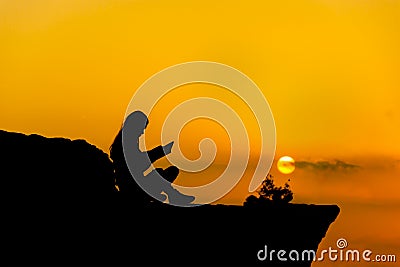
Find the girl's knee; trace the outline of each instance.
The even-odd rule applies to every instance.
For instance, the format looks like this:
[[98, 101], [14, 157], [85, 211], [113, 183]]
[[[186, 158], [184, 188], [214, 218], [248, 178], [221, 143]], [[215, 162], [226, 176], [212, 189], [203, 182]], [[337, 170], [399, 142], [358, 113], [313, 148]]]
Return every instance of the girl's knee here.
[[170, 182], [172, 183], [175, 180], [179, 173], [179, 169], [175, 166], [171, 166], [166, 169], [165, 168], [164, 175], [165, 175], [164, 178]]
[[177, 176], [179, 173], [179, 169], [175, 166], [171, 166], [167, 168], [166, 171], [167, 172], [171, 175]]

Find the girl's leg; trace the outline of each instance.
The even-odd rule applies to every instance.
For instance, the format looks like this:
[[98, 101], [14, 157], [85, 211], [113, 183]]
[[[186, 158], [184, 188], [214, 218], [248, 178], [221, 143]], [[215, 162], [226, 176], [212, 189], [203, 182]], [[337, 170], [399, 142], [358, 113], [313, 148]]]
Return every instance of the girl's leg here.
[[173, 183], [174, 181], [177, 177], [179, 173], [179, 169], [175, 166], [171, 166], [165, 169], [160, 168], [156, 168], [156, 170], [162, 177], [168, 181], [168, 182]]

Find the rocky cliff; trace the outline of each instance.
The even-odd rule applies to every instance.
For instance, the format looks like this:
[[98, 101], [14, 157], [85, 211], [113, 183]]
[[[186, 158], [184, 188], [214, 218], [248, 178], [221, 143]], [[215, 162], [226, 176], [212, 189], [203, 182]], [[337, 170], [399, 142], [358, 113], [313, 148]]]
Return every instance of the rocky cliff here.
[[[2, 256], [0, 260], [0, 264], [9, 266], [56, 265], [80, 265], [113, 266], [156, 265], [249, 266], [253, 265], [266, 266], [310, 266], [311, 262], [308, 258], [301, 260], [301, 253], [306, 250], [317, 250], [319, 244], [330, 226], [339, 214], [339, 208], [335, 205], [315, 205], [293, 204], [275, 206], [255, 207], [217, 205], [207, 205], [189, 208], [182, 208], [165, 205], [156, 205], [143, 208], [133, 208], [128, 199], [122, 196], [115, 190], [112, 163], [104, 152], [83, 140], [70, 140], [62, 138], [53, 138], [0, 131], [1, 229]], [[284, 250], [288, 253], [294, 249], [300, 253], [299, 261], [280, 261], [276, 253], [280, 250]], [[275, 250], [271, 257], [271, 250]]]

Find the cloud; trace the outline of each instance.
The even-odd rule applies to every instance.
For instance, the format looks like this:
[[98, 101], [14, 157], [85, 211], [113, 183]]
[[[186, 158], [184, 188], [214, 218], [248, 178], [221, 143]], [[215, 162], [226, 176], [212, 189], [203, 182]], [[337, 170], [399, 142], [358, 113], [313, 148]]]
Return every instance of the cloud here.
[[343, 171], [360, 169], [361, 167], [357, 165], [351, 164], [338, 160], [334, 161], [336, 162], [322, 161], [315, 162], [301, 161], [297, 161], [295, 164], [296, 168], [303, 169], [308, 169], [326, 171], [324, 170], [339, 171]]

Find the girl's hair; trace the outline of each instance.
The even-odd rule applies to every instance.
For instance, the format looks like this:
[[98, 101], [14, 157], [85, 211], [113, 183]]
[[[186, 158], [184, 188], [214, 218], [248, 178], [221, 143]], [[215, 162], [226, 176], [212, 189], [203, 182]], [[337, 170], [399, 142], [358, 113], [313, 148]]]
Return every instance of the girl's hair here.
[[140, 130], [145, 129], [148, 123], [148, 121], [147, 117], [143, 112], [139, 111], [135, 111], [130, 114], [127, 117], [125, 121], [122, 125], [111, 146], [110, 147], [110, 158], [114, 161], [125, 158], [124, 157], [123, 153], [122, 138], [122, 130], [124, 126], [127, 122], [128, 123], [135, 126], [139, 128], [140, 126]]
[[122, 125], [112, 144], [109, 149], [110, 149], [110, 158], [114, 161], [122, 157], [123, 157], [122, 137], [122, 136]]

